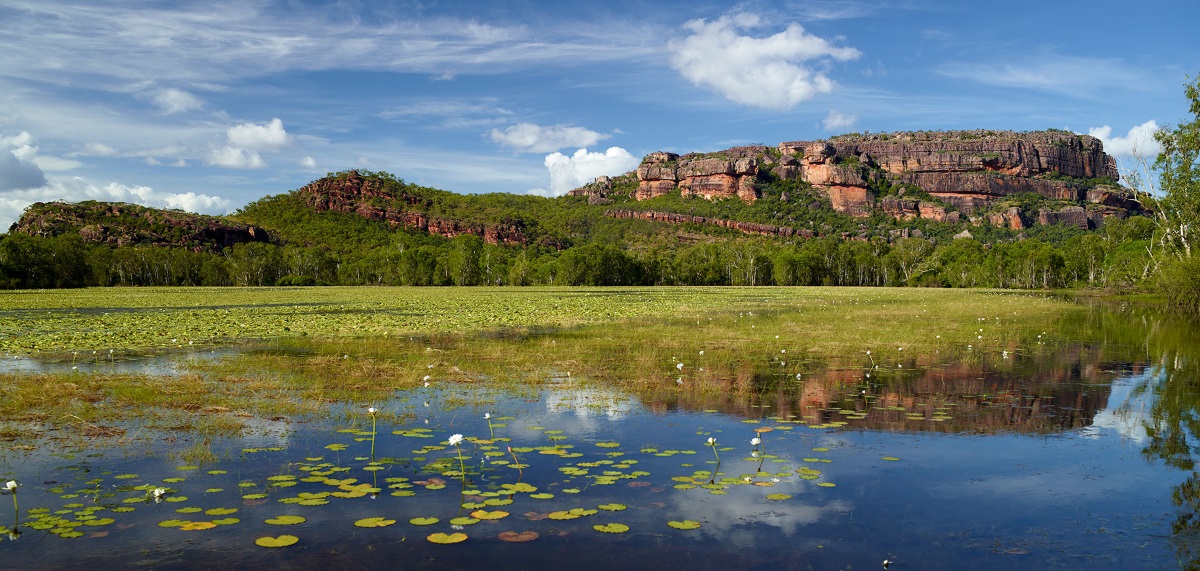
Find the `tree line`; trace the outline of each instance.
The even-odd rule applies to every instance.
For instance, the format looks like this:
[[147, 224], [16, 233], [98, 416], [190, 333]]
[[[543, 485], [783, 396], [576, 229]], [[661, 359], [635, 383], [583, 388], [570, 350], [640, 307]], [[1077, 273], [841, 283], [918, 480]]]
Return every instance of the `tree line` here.
[[76, 234], [46, 237], [11, 234], [0, 237], [0, 288], [48, 288], [102, 286], [183, 286], [358, 285], [430, 286], [623, 285], [811, 285], [1039, 288], [1081, 287], [1130, 288], [1150, 276], [1157, 225], [1147, 217], [1111, 221], [1099, 232], [1073, 234], [1058, 243], [1035, 238], [987, 244], [973, 238], [927, 239], [922, 237], [854, 239], [823, 237], [784, 242], [764, 237], [742, 237], [691, 244], [665, 244], [644, 240], [629, 247], [593, 242], [558, 250], [545, 247], [486, 244], [478, 235], [460, 235], [448, 240], [397, 233], [388, 243], [350, 251], [336, 251], [327, 247], [245, 242], [215, 253], [151, 246], [110, 246], [85, 244]]

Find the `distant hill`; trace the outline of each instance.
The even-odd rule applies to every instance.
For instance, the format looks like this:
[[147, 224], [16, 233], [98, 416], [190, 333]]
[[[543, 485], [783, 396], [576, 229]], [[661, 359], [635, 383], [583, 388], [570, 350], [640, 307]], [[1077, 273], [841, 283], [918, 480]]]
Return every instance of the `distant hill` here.
[[[711, 153], [650, 153], [632, 173], [600, 178], [559, 198], [506, 194], [463, 195], [411, 184], [392, 174], [353, 170], [334, 173], [287, 193], [265, 197], [228, 216], [214, 217], [114, 203], [40, 203], [30, 206], [0, 245], [0, 287], [27, 287], [31, 284], [231, 284], [314, 283], [441, 285], [560, 283], [603, 284], [912, 284], [958, 286], [1043, 287], [1071, 284], [1134, 283], [1146, 275], [1145, 243], [1153, 231], [1140, 196], [1119, 185], [1114, 160], [1094, 137], [1053, 130], [1027, 133], [981, 130], [844, 135], [825, 140], [738, 147]], [[46, 248], [90, 256], [91, 278], [50, 279], [57, 271], [23, 272], [24, 259], [56, 258], [17, 241], [20, 236], [59, 241]], [[158, 250], [186, 250], [202, 257], [168, 256]]]

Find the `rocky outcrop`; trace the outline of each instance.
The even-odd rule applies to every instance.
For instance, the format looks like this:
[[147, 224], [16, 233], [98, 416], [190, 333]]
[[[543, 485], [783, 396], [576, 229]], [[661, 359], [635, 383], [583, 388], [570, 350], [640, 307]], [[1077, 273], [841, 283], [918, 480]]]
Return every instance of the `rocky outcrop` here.
[[119, 246], [143, 245], [181, 247], [196, 251], [218, 252], [227, 247], [246, 242], [266, 242], [271, 238], [261, 228], [230, 222], [220, 218], [174, 210], [150, 208], [134, 204], [88, 201], [78, 203], [56, 202], [33, 204], [26, 208], [20, 219], [9, 228], [9, 232], [44, 237], [78, 234], [86, 243]]
[[698, 196], [711, 200], [736, 197], [748, 202], [754, 201], [759, 197], [755, 185], [758, 175], [760, 158], [766, 154], [767, 146], [733, 148], [717, 154], [692, 154], [681, 156], [672, 153], [658, 152], [647, 155], [637, 169], [638, 187], [634, 195], [637, 200], [646, 200], [678, 190], [684, 196]]
[[[1089, 136], [1060, 131], [1021, 133], [1006, 131], [957, 131], [953, 132], [916, 132], [846, 136], [827, 141], [801, 141], [780, 143], [780, 153], [801, 157], [801, 178], [833, 195], [847, 195], [846, 186], [867, 189], [870, 176], [883, 176], [888, 182], [911, 184], [967, 215], [990, 206], [1006, 196], [1022, 193], [1036, 193], [1049, 199], [1082, 202], [1088, 199], [1088, 186], [1080, 181], [1100, 179], [1115, 184], [1118, 178], [1115, 159], [1105, 153], [1099, 140]], [[846, 201], [839, 211], [858, 215], [870, 203], [865, 199]]]
[[[736, 196], [750, 202], [760, 197], [754, 184], [761, 174], [808, 183], [827, 198], [836, 211], [864, 218], [879, 208], [896, 218], [920, 218], [952, 223], [978, 213], [1007, 227], [1024, 228], [1023, 219], [1034, 213], [984, 212], [1011, 195], [1033, 193], [1052, 201], [1104, 207], [1085, 211], [1093, 226], [1107, 217], [1143, 212], [1136, 195], [1119, 187], [1115, 159], [1104, 152], [1101, 142], [1094, 137], [1055, 130], [1022, 133], [1007, 131], [977, 130], [973, 131], [915, 132], [842, 136], [827, 140], [782, 142], [774, 150], [763, 146], [739, 147], [716, 153], [681, 155], [659, 151], [646, 156], [636, 172], [638, 184], [634, 199], [645, 200], [677, 191], [683, 196], [700, 196], [711, 200]], [[917, 188], [925, 199], [881, 194], [898, 186]], [[1034, 220], [1048, 219], [1077, 221], [1078, 214], [1043, 217], [1039, 214]]]
[[489, 244], [527, 244], [527, 238], [521, 223], [482, 224], [429, 215], [433, 200], [418, 193], [410, 192], [401, 185], [390, 184], [388, 179], [361, 175], [354, 170], [340, 175], [327, 177], [313, 182], [297, 191], [304, 203], [318, 211], [329, 211], [355, 214], [367, 219], [384, 221], [393, 226], [401, 226], [451, 238], [466, 234], [478, 235]]
[[713, 225], [736, 230], [749, 234], [785, 237], [801, 237], [810, 238], [815, 235], [812, 231], [772, 225], [688, 215], [654, 211], [614, 210], [605, 211], [606, 216], [619, 219], [637, 219], [682, 224], [686, 223], [706, 225]]

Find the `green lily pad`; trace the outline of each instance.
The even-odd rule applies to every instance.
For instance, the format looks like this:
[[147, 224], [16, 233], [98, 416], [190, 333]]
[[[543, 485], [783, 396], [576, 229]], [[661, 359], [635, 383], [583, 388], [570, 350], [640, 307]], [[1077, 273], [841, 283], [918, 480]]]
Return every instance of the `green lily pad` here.
[[214, 516], [218, 516], [229, 515], [237, 512], [239, 510], [236, 508], [213, 508], [205, 511], [206, 515]]
[[767, 500], [777, 501], [781, 501], [786, 500], [791, 498], [792, 496], [791, 494], [781, 493], [777, 493], [775, 494], [769, 494], [765, 496]]
[[701, 527], [701, 523], [693, 520], [683, 520], [681, 521], [669, 521], [667, 525], [672, 528], [684, 530], [693, 530]]
[[368, 528], [383, 527], [395, 524], [396, 520], [387, 519], [383, 517], [370, 517], [355, 521], [354, 525], [358, 527]]
[[417, 517], [409, 520], [410, 524], [422, 526], [427, 525], [432, 525], [438, 523], [439, 519], [435, 517]]
[[627, 525], [618, 523], [609, 523], [611, 524], [595, 525], [594, 524], [593, 529], [605, 533], [625, 533], [630, 529]]
[[214, 524], [219, 526], [228, 525], [233, 525], [241, 522], [240, 518], [227, 518], [215, 519], [211, 521]]
[[278, 548], [293, 545], [299, 541], [298, 537], [290, 535], [282, 535], [277, 537], [272, 537], [268, 536], [259, 538], [255, 540], [255, 544], [262, 547], [271, 548]]
[[498, 510], [493, 511], [481, 510], [477, 510], [470, 513], [470, 516], [482, 520], [496, 520], [501, 519], [510, 515], [509, 512]]
[[469, 537], [463, 533], [444, 534], [439, 532], [427, 536], [427, 540], [433, 543], [440, 544], [454, 544], [463, 542]]
[[627, 506], [623, 504], [617, 503], [612, 503], [608, 504], [597, 505], [598, 509], [609, 511], [619, 511], [626, 510]]
[[482, 520], [471, 517], [458, 517], [450, 519], [449, 522], [452, 525], [472, 525], [477, 523]]
[[284, 515], [273, 518], [267, 519], [263, 522], [272, 525], [294, 525], [306, 522], [307, 521], [305, 517], [293, 515]]

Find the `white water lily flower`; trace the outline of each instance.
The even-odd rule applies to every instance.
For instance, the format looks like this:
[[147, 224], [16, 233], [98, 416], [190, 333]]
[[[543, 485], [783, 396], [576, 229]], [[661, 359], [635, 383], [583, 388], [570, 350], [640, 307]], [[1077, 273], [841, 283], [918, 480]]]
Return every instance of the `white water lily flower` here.
[[448, 443], [455, 446], [459, 445], [463, 440], [463, 434], [454, 434], [448, 439]]
[[707, 440], [707, 445], [710, 446], [715, 446], [717, 440], [713, 437], [709, 437]]
[[676, 365], [677, 370], [681, 370], [684, 368], [684, 364], [681, 362]]
[[704, 354], [704, 350], [700, 350], [699, 353], [699, 355], [703, 355]]
[[15, 493], [17, 486], [18, 488], [18, 483], [14, 480], [9, 480], [5, 485], [5, 489], [11, 493]]
[[750, 440], [751, 445], [757, 446], [761, 444], [761, 440], [759, 437], [755, 437]]
[[490, 419], [491, 417], [490, 413], [485, 413], [484, 416], [485, 419]]
[[757, 451], [752, 451], [751, 453], [751, 457], [754, 458], [758, 458], [759, 456], [759, 452]]
[[374, 415], [377, 411], [378, 410], [374, 407], [369, 407], [368, 409], [368, 413], [372, 415]]

